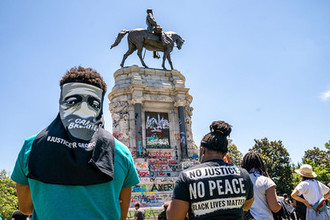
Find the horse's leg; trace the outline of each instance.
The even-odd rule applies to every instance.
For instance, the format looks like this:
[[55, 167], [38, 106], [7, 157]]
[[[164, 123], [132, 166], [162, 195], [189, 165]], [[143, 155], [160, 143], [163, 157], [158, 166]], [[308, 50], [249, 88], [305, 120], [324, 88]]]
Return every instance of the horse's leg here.
[[171, 59], [170, 52], [167, 57], [167, 59], [170, 65], [171, 69], [172, 71], [173, 69], [173, 67]]
[[170, 47], [167, 47], [164, 52], [163, 56], [163, 60], [162, 65], [163, 69], [166, 70], [165, 63], [166, 57], [167, 59], [169, 55], [171, 50], [170, 51]]
[[128, 40], [129, 44], [129, 48], [128, 50], [124, 55], [122, 61], [120, 65], [122, 68], [124, 65], [124, 63], [128, 56], [132, 54], [136, 49], [136, 46], [132, 43], [129, 41]]
[[144, 46], [141, 45], [137, 46], [137, 51], [138, 49], [137, 53], [138, 57], [139, 57], [142, 64], [145, 68], [149, 68], [148, 67], [144, 62], [142, 57], [142, 53], [143, 47]]

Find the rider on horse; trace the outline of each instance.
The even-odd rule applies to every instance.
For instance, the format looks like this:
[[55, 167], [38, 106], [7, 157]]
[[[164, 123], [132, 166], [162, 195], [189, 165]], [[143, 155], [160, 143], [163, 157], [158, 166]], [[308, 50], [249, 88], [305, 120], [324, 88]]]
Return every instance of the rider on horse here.
[[[170, 42], [166, 39], [166, 35], [164, 31], [162, 31], [162, 29], [157, 23], [153, 16], [153, 13], [151, 8], [147, 9], [147, 15], [146, 19], [147, 27], [147, 31], [154, 34], [159, 35], [160, 35], [161, 42], [162, 42], [164, 46], [169, 46], [170, 44]], [[159, 58], [159, 56], [155, 54], [157, 53], [154, 50], [154, 58]]]

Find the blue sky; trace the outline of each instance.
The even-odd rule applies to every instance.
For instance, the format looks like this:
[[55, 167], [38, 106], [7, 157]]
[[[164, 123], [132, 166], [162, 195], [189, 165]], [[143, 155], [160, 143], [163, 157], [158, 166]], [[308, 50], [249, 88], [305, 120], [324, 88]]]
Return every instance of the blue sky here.
[[[281, 140], [289, 152], [293, 163], [301, 161], [304, 151], [315, 146], [324, 149], [324, 143], [330, 140], [330, 27], [330, 1], [283, 0], [271, 1], [252, 0], [158, 1], [147, 0], [143, 1], [92, 1], [82, 0], [32, 1], [2, 0], [0, 4], [0, 63], [2, 82], [0, 95], [2, 102], [0, 110], [2, 117], [0, 155], [0, 168], [11, 172], [24, 139], [37, 133], [49, 124], [58, 115], [59, 81], [64, 73], [73, 66], [92, 67], [103, 75], [110, 91], [114, 83], [113, 74], [119, 67], [123, 55], [127, 49], [126, 37], [118, 46], [109, 51], [110, 46], [121, 29], [145, 28], [146, 8], [153, 8], [155, 18], [165, 31], [175, 31], [186, 40], [180, 52], [175, 48], [172, 53], [173, 67], [186, 76], [186, 85], [194, 99], [192, 104], [194, 108], [192, 120], [194, 139], [197, 145], [208, 130], [209, 124], [215, 120], [224, 120], [233, 125], [231, 139], [242, 153], [246, 153], [254, 144], [254, 140], [266, 137], [270, 140]], [[161, 61], [152, 59], [152, 53], [147, 51], [145, 61], [149, 67], [161, 68]], [[106, 123], [106, 128], [111, 131], [111, 121], [107, 99], [104, 107]], [[126, 65], [141, 65], [135, 53], [126, 60]]]

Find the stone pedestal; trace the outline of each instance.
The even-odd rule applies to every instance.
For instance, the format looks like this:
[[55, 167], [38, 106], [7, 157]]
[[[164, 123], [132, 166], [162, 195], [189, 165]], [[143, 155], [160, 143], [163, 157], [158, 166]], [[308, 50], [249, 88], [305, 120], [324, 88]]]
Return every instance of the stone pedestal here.
[[135, 161], [135, 165], [140, 177], [141, 183], [133, 191], [132, 202], [136, 201], [140, 201], [143, 206], [161, 206], [165, 200], [170, 200], [173, 187], [173, 183], [181, 170], [197, 163], [198, 148], [194, 142], [191, 127], [191, 118], [193, 109], [190, 105], [192, 101], [192, 96], [188, 94], [189, 89], [185, 87], [185, 77], [177, 70], [168, 71], [156, 69], [142, 68], [135, 66], [118, 69], [114, 74], [115, 83], [113, 88], [108, 97], [110, 101], [109, 108], [113, 121], [113, 135], [119, 140], [129, 147]]

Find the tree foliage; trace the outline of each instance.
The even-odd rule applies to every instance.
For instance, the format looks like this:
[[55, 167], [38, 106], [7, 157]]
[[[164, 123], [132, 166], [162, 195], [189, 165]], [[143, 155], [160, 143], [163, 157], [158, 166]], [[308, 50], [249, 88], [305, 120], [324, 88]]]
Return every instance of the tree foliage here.
[[293, 180], [292, 168], [290, 164], [290, 156], [287, 150], [283, 145], [281, 140], [275, 141], [270, 141], [266, 138], [259, 140], [255, 139], [255, 145], [248, 151], [251, 151], [259, 153], [263, 160], [265, 164], [266, 169], [271, 179], [276, 183], [276, 187], [278, 194], [282, 194], [286, 193], [290, 194], [293, 188], [292, 180]]
[[329, 159], [330, 153], [328, 149], [328, 151], [322, 150], [317, 147], [314, 147], [314, 148], [310, 150], [306, 150], [302, 160], [303, 163], [313, 162], [316, 165], [314, 166], [319, 166], [330, 167], [330, 157]]
[[329, 141], [325, 143], [325, 146], [328, 152], [330, 151], [330, 139]]
[[0, 216], [4, 219], [10, 219], [14, 211], [18, 210], [18, 202], [16, 192], [15, 182], [8, 177], [6, 172], [7, 171], [3, 170], [0, 173]]
[[[317, 147], [314, 147], [314, 148], [310, 150], [306, 150], [304, 155], [301, 161], [305, 164], [309, 164], [313, 167], [313, 171], [317, 174], [317, 178], [316, 179], [326, 184], [330, 182], [330, 151], [329, 149], [325, 150], [322, 150]], [[325, 144], [326, 148], [330, 141]]]
[[231, 140], [229, 140], [228, 151], [228, 155], [229, 153], [230, 160], [233, 165], [240, 166], [242, 159], [243, 155], [238, 149], [236, 145], [232, 144]]

